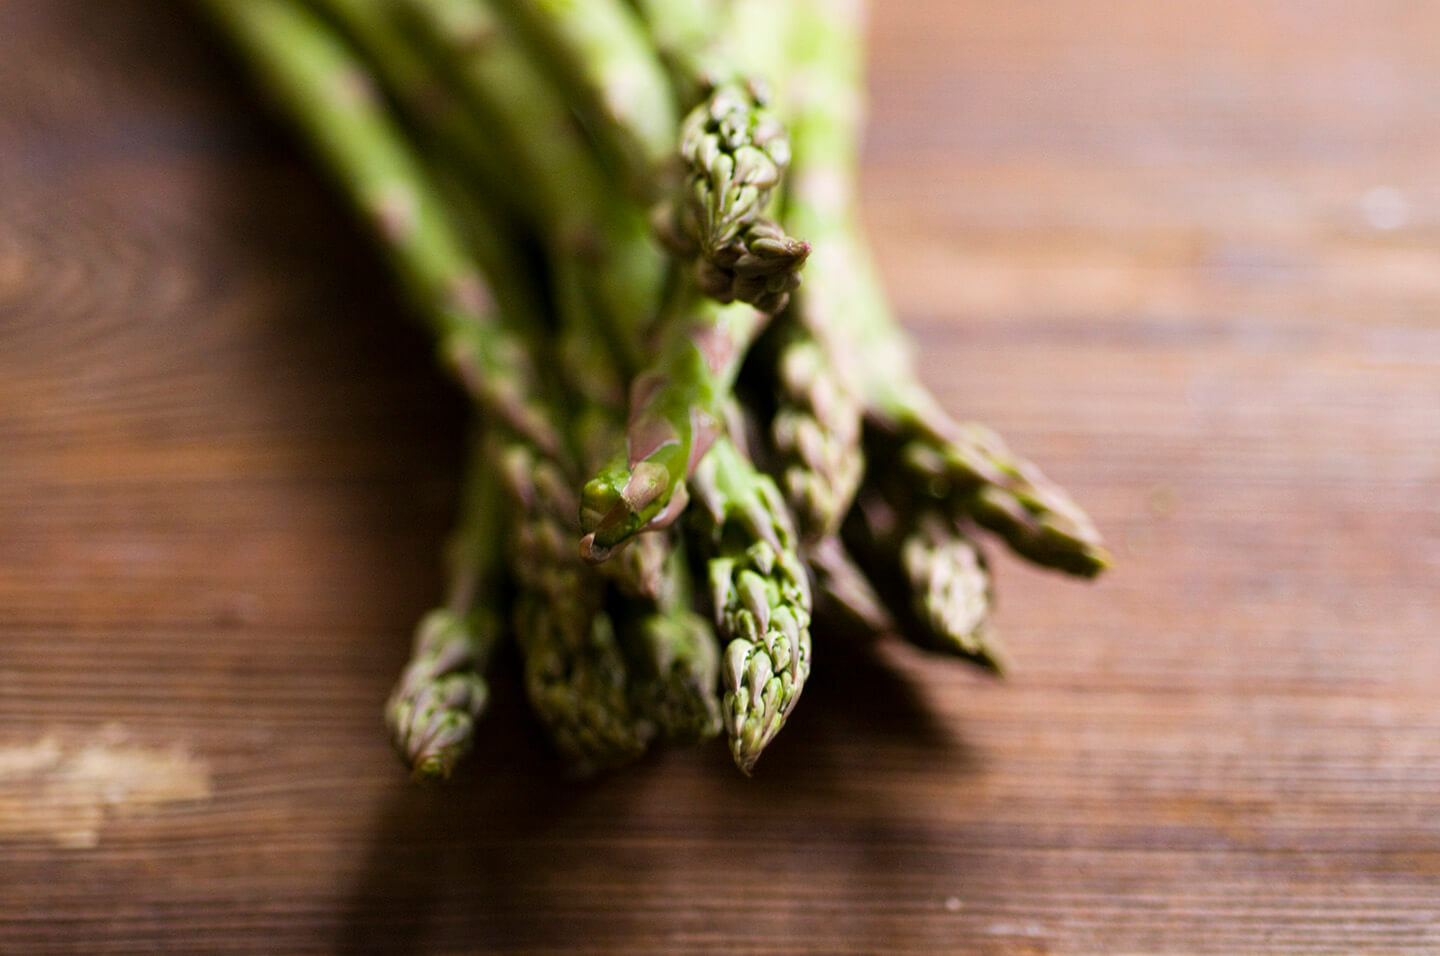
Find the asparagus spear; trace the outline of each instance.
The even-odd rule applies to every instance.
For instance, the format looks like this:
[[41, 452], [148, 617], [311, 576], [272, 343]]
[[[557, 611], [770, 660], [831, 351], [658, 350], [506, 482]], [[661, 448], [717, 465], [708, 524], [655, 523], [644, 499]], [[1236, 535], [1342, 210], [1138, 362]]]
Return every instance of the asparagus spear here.
[[385, 706], [385, 717], [394, 748], [405, 761], [416, 780], [448, 780], [457, 764], [472, 748], [476, 722], [488, 703], [489, 689], [483, 673], [500, 631], [499, 619], [487, 608], [477, 607], [461, 613], [445, 606], [428, 612], [416, 626], [411, 657]]
[[[507, 181], [511, 173], [505, 156], [489, 148], [487, 132], [449, 90], [430, 61], [397, 31], [392, 0], [308, 0], [308, 4], [336, 25], [390, 95], [402, 107], [407, 129], [418, 133], [421, 144], [443, 148], [447, 160], [464, 171], [468, 188], [474, 189]], [[516, 201], [519, 197], [513, 190], [485, 189], [485, 206], [502, 211], [507, 219], [517, 217]]]
[[[613, 558], [596, 566], [628, 600], [614, 602], [615, 624], [632, 673], [631, 698], [635, 711], [653, 721], [666, 741], [693, 743], [714, 736], [720, 729], [717, 689], [718, 648], [712, 626], [691, 609], [690, 573], [681, 541], [673, 529], [638, 536], [619, 550]], [[597, 407], [591, 409], [587, 431], [594, 436], [608, 432], [611, 423]]]
[[[634, 356], [640, 347], [636, 331], [646, 324], [655, 305], [657, 279], [661, 268], [658, 250], [649, 242], [642, 216], [606, 184], [585, 143], [577, 139], [568, 112], [483, 3], [460, 0], [402, 0], [412, 22], [438, 60], [452, 60], [451, 78], [477, 115], [489, 118], [494, 135], [485, 148], [492, 153], [514, 156], [536, 197], [534, 214], [551, 250], [552, 299], [562, 319], [559, 361], [571, 368], [573, 437], [579, 446], [592, 446], [599, 437], [610, 434], [608, 382], [623, 377], [624, 364], [616, 371], [616, 357]], [[625, 549], [624, 558], [607, 566], [607, 574], [624, 590], [640, 595], [652, 590], [664, 560], [663, 538]]]
[[[611, 558], [595, 565], [603, 575], [615, 585], [622, 595], [650, 607], [667, 602], [676, 589], [671, 556], [679, 544], [674, 534], [663, 531], [658, 533], [638, 535], [617, 549]], [[611, 449], [623, 441], [623, 422], [611, 407], [592, 401], [575, 417], [572, 429], [581, 447], [581, 465], [584, 472], [592, 472], [603, 465]], [[566, 327], [561, 336], [568, 341], [593, 339], [583, 327]], [[600, 366], [593, 356], [585, 365], [576, 368], [573, 376], [584, 375], [588, 381]]]
[[930, 514], [904, 539], [899, 556], [912, 591], [917, 597], [918, 610], [928, 618], [928, 632], [940, 638], [942, 645], [998, 671], [1002, 669], [1000, 654], [988, 635], [986, 626], [993, 600], [991, 578], [983, 556], [975, 545], [952, 524], [948, 525], [939, 515]]
[[1016, 553], [1037, 564], [1082, 577], [1095, 577], [1107, 567], [1111, 559], [1094, 524], [1064, 490], [1052, 482], [1032, 463], [1013, 455], [994, 432], [976, 423], [956, 424], [916, 398], [889, 424], [905, 440], [899, 457], [921, 484], [953, 510], [1001, 537]]
[[[630, 600], [615, 603], [615, 625], [630, 666], [632, 708], [654, 723], [667, 741], [693, 743], [714, 736], [720, 730], [719, 705], [716, 695], [718, 656], [715, 635], [709, 623], [690, 609], [689, 570], [677, 535], [669, 530], [635, 537], [597, 568]], [[582, 461], [589, 470], [600, 466], [623, 427], [600, 396], [589, 395], [590, 402], [575, 420]], [[586, 318], [594, 314], [583, 309], [562, 310], [568, 323], [561, 331], [562, 339], [582, 361], [575, 373], [591, 383], [604, 357], [582, 350], [585, 343], [593, 343], [599, 332]]]
[[[406, 5], [430, 48], [455, 61], [454, 78], [477, 114], [493, 118], [496, 138], [490, 149], [513, 154], [528, 171], [538, 197], [536, 218], [551, 241], [552, 259], [575, 267], [556, 277], [554, 299], [562, 319], [561, 357], [575, 366], [575, 433], [584, 461], [598, 437], [611, 431], [602, 373], [615, 362], [600, 342], [610, 339], [624, 347], [638, 345], [636, 333], [649, 317], [646, 308], [613, 308], [625, 325], [618, 334], [595, 320], [595, 301], [611, 290], [634, 299], [650, 277], [617, 267], [598, 240], [608, 237], [613, 245], [638, 236], [628, 225], [639, 222], [639, 240], [646, 239], [642, 219], [605, 183], [583, 143], [577, 140], [565, 109], [481, 4], [440, 0], [407, 0]], [[686, 609], [676, 580], [685, 570], [665, 535], [650, 535], [632, 544], [604, 566], [608, 578], [631, 597], [616, 622], [631, 659], [630, 687], [635, 711], [655, 721], [669, 739], [697, 740], [718, 731], [718, 707], [713, 690], [717, 654], [708, 624]], [[549, 722], [573, 758], [581, 747], [595, 748], [596, 734], [563, 729], [561, 717]], [[541, 607], [529, 601], [526, 629], [557, 630]], [[564, 690], [552, 687], [536, 690], [532, 696], [569, 706]], [[596, 766], [624, 760], [620, 757], [583, 755]], [[590, 639], [608, 653], [608, 630], [602, 629]], [[532, 647], [526, 658], [543, 666], [548, 658]], [[641, 255], [657, 256], [648, 242]], [[612, 666], [597, 672], [619, 675]]]
[[[661, 234], [681, 254], [702, 256], [697, 274], [704, 289], [724, 302], [745, 301], [767, 311], [777, 311], [798, 282], [798, 271], [810, 249], [805, 243], [787, 236], [762, 214], [789, 157], [783, 129], [765, 109], [763, 87], [728, 77], [696, 81], [715, 90], [686, 117], [679, 146], [684, 181], [675, 197], [665, 202], [656, 217]], [[669, 194], [676, 157], [674, 102], [659, 58], [647, 42], [635, 11], [616, 0], [588, 0], [584, 4], [551, 0], [494, 0], [496, 6], [589, 121], [589, 127], [636, 197], [657, 198]], [[694, 42], [699, 32], [692, 23], [680, 22], [671, 32], [674, 42]], [[676, 22], [667, 3], [653, 3], [641, 9], [665, 23]]]
[[700, 465], [694, 481], [700, 526], [711, 553], [708, 570], [717, 629], [727, 641], [721, 671], [725, 687], [723, 714], [734, 763], [749, 776], [761, 754], [783, 726], [800, 695], [811, 668], [810, 620], [812, 603], [807, 572], [796, 549], [793, 529], [781, 494], [767, 475], [757, 472], [728, 437], [721, 437]]
[[882, 593], [902, 637], [920, 647], [964, 658], [996, 673], [1003, 672], [1003, 652], [988, 625], [993, 599], [992, 577], [982, 554], [960, 525], [928, 501], [915, 506], [911, 494], [891, 496], [871, 485], [861, 494], [844, 527], [844, 542], [867, 576]]
[[472, 453], [460, 517], [448, 548], [449, 592], [445, 604], [424, 615], [416, 628], [411, 657], [386, 705], [385, 714], [393, 743], [418, 779], [448, 779], [457, 763], [472, 746], [475, 723], [488, 701], [488, 687], [483, 675], [501, 631], [499, 617], [490, 603], [496, 598], [502, 528], [500, 489], [479, 438], [472, 439]]
[[[776, 269], [780, 273], [797, 268], [809, 252], [768, 221], [756, 221], [788, 162], [788, 141], [773, 111], [750, 112], [759, 82], [743, 79], [781, 74], [791, 14], [790, 0], [729, 0], [724, 13], [702, 0], [634, 0], [664, 57], [671, 64], [681, 95], [697, 83], [715, 92], [687, 116], [681, 144], [696, 187], [657, 217], [659, 234], [669, 247], [688, 258], [706, 252], [697, 271], [701, 289], [721, 300], [756, 301], [732, 287], [737, 281], [760, 284], [765, 258], [750, 255], [744, 268], [757, 273], [744, 278], [713, 260], [733, 255], [737, 243], [754, 242], [767, 235], [774, 241], [772, 265], [792, 254], [795, 260]], [[836, 529], [857, 488], [864, 463], [859, 449], [860, 411], [858, 403], [802, 326], [779, 316], [768, 353], [779, 400], [771, 437], [781, 456], [779, 472], [804, 538], [813, 542]], [[793, 276], [764, 289], [760, 310], [778, 312], [796, 286]], [[743, 140], [747, 131], [757, 131], [762, 150]], [[711, 157], [718, 169], [706, 169]], [[750, 167], [736, 176], [736, 166]], [[755, 179], [766, 186], [745, 185]]]
[[511, 538], [512, 562], [519, 590], [516, 599], [515, 632], [524, 660], [524, 680], [529, 701], [558, 750], [578, 773], [590, 773], [624, 764], [643, 754], [655, 730], [631, 705], [631, 677], [608, 613], [604, 611], [605, 581], [580, 560], [572, 547], [575, 503], [564, 474], [518, 445], [506, 450], [502, 462], [506, 488], [520, 515]]
[[[526, 165], [539, 171], [535, 179], [549, 209], [541, 215], [550, 235], [635, 236], [613, 223], [624, 218], [578, 145], [569, 140], [561, 106], [546, 98], [548, 92], [538, 80], [527, 76], [528, 64], [496, 33], [496, 23], [485, 18], [482, 5], [430, 0], [407, 0], [411, 11], [436, 48], [445, 47], [466, 64], [458, 80], [481, 114], [504, 117], [498, 125]], [[569, 315], [565, 323], [582, 327], [567, 331], [566, 345], [592, 346], [576, 363], [584, 368], [583, 381], [594, 380], [596, 371], [608, 365], [595, 355], [594, 343], [607, 339], [628, 344], [629, 355], [639, 349], [636, 331], [647, 317], [639, 306], [612, 308], [614, 325], [606, 330], [590, 322], [592, 297], [574, 283], [574, 273], [560, 278], [556, 301], [580, 303], [561, 310]], [[702, 451], [709, 441], [705, 431], [714, 415], [702, 409], [702, 415], [674, 414], [676, 402], [664, 406], [667, 391], [662, 388], [655, 405], [636, 414], [631, 431], [632, 446], [674, 421], [682, 443]], [[582, 260], [585, 275], [602, 275], [594, 287], [629, 290], [633, 302], [636, 270], [616, 270], [610, 261]], [[726, 333], [736, 330], [746, 341], [759, 321], [747, 311], [733, 310], [726, 320], [717, 323]], [[691, 369], [679, 369], [683, 376], [696, 368], [694, 342], [681, 338], [675, 345], [680, 364], [691, 361]], [[722, 393], [734, 376], [738, 357], [719, 370]], [[614, 212], [598, 223], [581, 209], [603, 210], [608, 207]], [[554, 258], [563, 263], [574, 262], [563, 248]], [[483, 45], [465, 41], [480, 34], [489, 38]], [[616, 490], [633, 487], [628, 473]], [[606, 551], [631, 535], [627, 534], [606, 545]], [[677, 473], [673, 489], [684, 476]], [[643, 558], [645, 548], [632, 554]], [[648, 522], [659, 509], [644, 518]]]
[[869, 634], [894, 630], [893, 620], [873, 585], [848, 552], [838, 535], [830, 535], [819, 540], [806, 550], [806, 559], [815, 581], [817, 618], [829, 618], [832, 625], [838, 622], [855, 632]]
[[812, 333], [823, 343], [842, 377], [859, 385], [866, 405], [867, 425], [878, 438], [872, 460], [895, 453], [913, 475], [915, 486], [937, 496], [957, 515], [966, 515], [1003, 538], [1016, 552], [1037, 563], [1084, 576], [1094, 576], [1108, 564], [1108, 556], [1092, 523], [1070, 498], [1045, 479], [1033, 465], [1013, 457], [993, 434], [976, 426], [954, 424], [918, 381], [908, 347], [881, 291], [869, 253], [862, 242], [851, 197], [855, 194], [858, 131], [862, 109], [862, 6], [851, 0], [795, 0], [799, 27], [794, 31], [792, 96], [787, 108], [795, 159], [785, 218], [788, 227], [813, 239], [818, 248], [809, 265], [808, 300], [803, 314]]
[[[438, 198], [428, 191], [419, 166], [373, 96], [372, 87], [347, 50], [329, 34], [324, 25], [295, 4], [274, 0], [206, 0], [207, 6], [243, 50], [256, 73], [331, 170], [353, 204], [371, 220], [401, 278], [440, 341], [442, 354], [481, 404], [540, 443], [554, 444], [559, 438], [524, 395], [520, 384], [528, 369], [524, 351], [504, 333], [490, 311], [492, 301], [479, 273], [447, 231]], [[476, 605], [479, 583], [461, 584], [459, 579], [484, 577], [490, 560], [479, 543], [457, 549], [451, 605], [426, 616], [417, 629], [412, 659], [385, 709], [393, 740], [418, 777], [447, 776], [468, 747], [475, 719], [485, 704], [486, 690], [480, 671], [497, 631], [489, 611]], [[460, 541], [483, 539], [489, 510], [482, 482], [463, 524]]]
[[[718, 431], [720, 409], [727, 400], [740, 360], [762, 323], [751, 310], [704, 305], [695, 310], [675, 309], [679, 319], [666, 324], [660, 358], [634, 380], [627, 443], [585, 488], [582, 497], [582, 550], [592, 560], [604, 560], [615, 548], [643, 530], [666, 526], [683, 510], [686, 498], [684, 482]], [[767, 191], [778, 181], [784, 141], [771, 124], [745, 120], [747, 103], [721, 94], [714, 102], [732, 104], [706, 114], [687, 140], [693, 155], [728, 171], [729, 178], [745, 185], [710, 193], [733, 203], [745, 198], [752, 213], [763, 200], [745, 170], [754, 168]], [[796, 265], [807, 254], [770, 224], [755, 223], [745, 228], [746, 249], [724, 263], [744, 279], [756, 302], [768, 309], [778, 309], [794, 283], [769, 271], [772, 263], [784, 260]], [[722, 228], [711, 250], [734, 247], [745, 218], [731, 222], [717, 211], [708, 224]], [[771, 154], [747, 144], [758, 130], [765, 131], [761, 140], [772, 149]], [[649, 7], [656, 14], [669, 8], [656, 2]], [[719, 208], [702, 202], [700, 208]], [[735, 180], [737, 167], [744, 175]]]

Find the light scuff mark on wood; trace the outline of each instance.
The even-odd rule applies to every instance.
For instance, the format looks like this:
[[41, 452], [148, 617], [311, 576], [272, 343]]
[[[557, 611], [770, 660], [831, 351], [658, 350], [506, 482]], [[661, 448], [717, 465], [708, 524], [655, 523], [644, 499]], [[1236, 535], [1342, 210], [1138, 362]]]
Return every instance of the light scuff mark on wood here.
[[0, 742], [0, 839], [43, 839], [65, 848], [83, 849], [97, 847], [107, 819], [146, 814], [173, 802], [208, 800], [214, 791], [208, 767], [178, 746], [158, 747], [131, 742], [123, 728], [110, 724], [92, 735], [52, 732], [28, 743]]

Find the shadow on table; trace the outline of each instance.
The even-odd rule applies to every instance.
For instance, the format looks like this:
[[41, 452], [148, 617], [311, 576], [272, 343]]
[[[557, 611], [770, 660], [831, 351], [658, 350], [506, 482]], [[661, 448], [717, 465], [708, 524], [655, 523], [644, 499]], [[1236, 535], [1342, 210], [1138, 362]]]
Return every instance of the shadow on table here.
[[[897, 770], [919, 767], [949, 779], [962, 794], [981, 761], [954, 728], [938, 724], [919, 692], [871, 647], [829, 643], [797, 710], [751, 780], [737, 774], [721, 741], [702, 748], [657, 752], [638, 764], [594, 781], [568, 781], [558, 769], [517, 685], [501, 677], [477, 750], [447, 788], [395, 787], [376, 820], [366, 860], [350, 895], [335, 949], [344, 954], [445, 951], [554, 950], [664, 951], [689, 945], [719, 947], [740, 942], [764, 946], [765, 924], [736, 925], [734, 911], [763, 901], [766, 920], [814, 920], [805, 910], [809, 888], [831, 890], [839, 899], [864, 898], [870, 880], [895, 870], [897, 848], [927, 843], [924, 827], [890, 784]], [[856, 945], [883, 948], [897, 930], [889, 915], [850, 917]]]

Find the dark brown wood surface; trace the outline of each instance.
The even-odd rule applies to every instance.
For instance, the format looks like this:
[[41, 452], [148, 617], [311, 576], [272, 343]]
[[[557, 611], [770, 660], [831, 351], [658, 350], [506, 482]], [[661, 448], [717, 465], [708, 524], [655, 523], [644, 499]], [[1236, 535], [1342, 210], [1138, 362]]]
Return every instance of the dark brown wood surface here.
[[1405, 953], [1440, 953], [1440, 98], [1440, 4], [1322, 0], [885, 0], [877, 3], [866, 213], [895, 302], [923, 348], [923, 373], [952, 411], [996, 426], [1086, 502], [1117, 548], [1118, 567], [1092, 588], [1000, 561], [1001, 626], [1014, 653], [1013, 679], [999, 685], [890, 644], [871, 654], [821, 642], [811, 689], [753, 781], [738, 777], [721, 747], [661, 753], [614, 777], [579, 785], [558, 775], [512, 681], [502, 679], [478, 754], [451, 788], [413, 789], [388, 751], [378, 716], [414, 619], [437, 595], [440, 545], [456, 491], [464, 411], [399, 313], [381, 268], [326, 189], [262, 112], [182, 3], [0, 0], [0, 953], [568, 952]]

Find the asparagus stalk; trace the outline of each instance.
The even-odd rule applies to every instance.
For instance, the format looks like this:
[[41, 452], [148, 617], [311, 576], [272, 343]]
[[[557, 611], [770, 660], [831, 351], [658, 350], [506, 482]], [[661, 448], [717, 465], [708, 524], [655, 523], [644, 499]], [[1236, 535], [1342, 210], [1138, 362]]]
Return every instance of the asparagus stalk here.
[[[510, 166], [503, 155], [490, 148], [487, 132], [449, 89], [431, 63], [396, 29], [395, 6], [391, 0], [308, 0], [309, 4], [338, 27], [395, 101], [402, 107], [407, 126], [420, 134], [421, 143], [442, 148], [448, 161], [464, 170], [468, 189], [506, 182], [511, 175]], [[516, 192], [486, 189], [484, 199], [487, 208], [502, 209], [507, 219], [516, 217]]]
[[[646, 242], [639, 258], [659, 256], [645, 240], [643, 221], [605, 182], [583, 142], [577, 140], [568, 112], [482, 4], [441, 0], [405, 0], [410, 18], [428, 48], [453, 61], [452, 77], [477, 115], [490, 117], [496, 135], [490, 149], [513, 154], [530, 174], [531, 191], [539, 197], [534, 217], [550, 241], [553, 265], [570, 263], [573, 267], [556, 276], [553, 298], [562, 317], [561, 358], [573, 368], [575, 434], [582, 461], [594, 456], [596, 440], [612, 431], [605, 386], [615, 357], [601, 343], [608, 340], [633, 349], [648, 318], [647, 308], [612, 308], [619, 332], [596, 320], [595, 301], [614, 291], [633, 300], [653, 276], [618, 267], [601, 240]], [[697, 740], [718, 731], [718, 704], [714, 698], [716, 649], [708, 624], [684, 608], [675, 580], [683, 565], [666, 535], [650, 535], [632, 543], [603, 568], [607, 577], [630, 598], [616, 624], [632, 655], [631, 695], [637, 711], [653, 719], [669, 739]], [[598, 735], [556, 730], [573, 759], [582, 741]], [[544, 630], [546, 613], [532, 601], [526, 615]], [[624, 758], [585, 756], [599, 766]], [[533, 652], [526, 657], [543, 663], [545, 655]], [[603, 646], [608, 637], [590, 635]], [[564, 698], [551, 687], [549, 698]]]
[[[718, 430], [720, 408], [728, 399], [740, 359], [762, 324], [750, 310], [707, 306], [689, 321], [669, 322], [659, 361], [635, 379], [626, 448], [615, 454], [582, 494], [582, 550], [591, 560], [604, 560], [615, 548], [643, 530], [665, 526], [682, 511], [686, 499], [684, 482]], [[753, 212], [777, 182], [786, 151], [773, 123], [745, 119], [748, 104], [722, 95], [712, 103], [732, 104], [706, 114], [687, 140], [694, 158], [704, 157], [732, 179], [739, 168], [744, 188], [720, 190], [709, 195], [751, 201]], [[747, 250], [726, 262], [751, 285], [754, 301], [769, 309], [779, 308], [794, 282], [769, 271], [769, 264], [786, 259], [797, 265], [806, 253], [771, 225], [759, 223], [746, 227]], [[744, 221], [727, 222], [718, 212], [707, 220], [712, 225], [725, 224], [712, 249], [734, 246]], [[747, 144], [758, 130], [771, 153]], [[763, 198], [745, 170], [752, 169], [767, 191]], [[651, 11], [667, 9], [657, 2]]]
[[[755, 222], [780, 180], [789, 156], [788, 137], [775, 114], [757, 102], [763, 81], [746, 79], [780, 75], [792, 13], [790, 0], [730, 0], [724, 13], [698, 0], [634, 0], [667, 62], [679, 63], [677, 86], [686, 91], [685, 77], [704, 77], [714, 92], [710, 99], [694, 108], [685, 120], [682, 147], [693, 185], [680, 202], [657, 215], [659, 234], [671, 249], [688, 258], [702, 255], [696, 275], [703, 290], [722, 301], [739, 298], [778, 313], [797, 284], [793, 274], [809, 251], [768, 222]], [[836, 529], [853, 496], [862, 472], [859, 405], [803, 328], [781, 316], [770, 348], [779, 399], [771, 436], [781, 459], [779, 473], [804, 538], [811, 543]], [[743, 278], [714, 259], [733, 255], [736, 246], [768, 234], [775, 243], [771, 257], [748, 256], [746, 266], [759, 274]], [[773, 285], [753, 288], [768, 298], [762, 302], [733, 288], [736, 282], [760, 283], [764, 263], [775, 264], [790, 254], [795, 258], [775, 271], [792, 275]]]
[[496, 597], [503, 521], [499, 486], [480, 440], [475, 437], [459, 519], [448, 549], [449, 591], [445, 604], [424, 615], [416, 628], [411, 657], [387, 703], [384, 713], [393, 744], [418, 779], [448, 779], [454, 767], [472, 746], [475, 724], [488, 700], [488, 686], [483, 675], [501, 633], [500, 619], [491, 603]]
[[[493, 303], [481, 272], [455, 234], [421, 162], [404, 146], [404, 138], [373, 94], [373, 87], [354, 55], [305, 9], [281, 0], [205, 0], [247, 54], [258, 73], [358, 208], [370, 215], [404, 285], [439, 339], [442, 351], [485, 411], [539, 448], [557, 454], [562, 442], [552, 419], [533, 395], [527, 350], [492, 315]], [[386, 709], [393, 737], [419, 777], [446, 776], [467, 747], [486, 694], [480, 672], [497, 629], [490, 610], [469, 606], [464, 595], [479, 586], [458, 581], [483, 576], [495, 529], [486, 525], [489, 510], [482, 471], [471, 480], [480, 483], [457, 548], [471, 556], [457, 560], [457, 582], [450, 606], [427, 615], [417, 630], [415, 653]], [[506, 272], [507, 254], [497, 241], [486, 250], [510, 302], [523, 302], [526, 296], [504, 277], [520, 275], [518, 268]]]
[[[668, 530], [634, 537], [611, 558], [597, 567], [628, 600], [610, 603], [615, 610], [614, 621], [630, 667], [632, 708], [656, 725], [663, 739], [694, 744], [719, 732], [719, 704], [716, 696], [718, 651], [712, 626], [690, 609], [689, 571], [677, 535]], [[588, 403], [577, 416], [574, 429], [586, 470], [603, 466], [605, 454], [620, 440], [623, 424], [603, 397], [581, 388]], [[582, 308], [560, 309], [566, 321], [560, 336], [567, 355], [577, 362], [572, 378], [592, 384], [608, 357], [592, 346], [604, 332], [596, 327], [593, 310]], [[637, 343], [642, 323], [633, 320], [628, 333]]]
[[724, 7], [729, 0], [629, 0], [631, 6], [644, 25], [649, 39], [670, 76], [680, 109], [689, 110], [698, 104], [711, 89], [716, 65], [709, 55], [711, 47], [722, 28]]
[[638, 322], [650, 322], [658, 310], [667, 266], [640, 208], [611, 184], [568, 107], [548, 78], [541, 73], [487, 0], [399, 0], [409, 24], [488, 135], [485, 144], [476, 146], [487, 157], [487, 166], [508, 166], [507, 175], [492, 186], [519, 193], [529, 203], [531, 215], [547, 247], [549, 268], [555, 273], [557, 308], [600, 311], [598, 341], [619, 349], [620, 368], [632, 373], [642, 360], [619, 345], [628, 339], [620, 330]]
[[[720, 729], [717, 689], [718, 646], [710, 624], [692, 611], [688, 565], [680, 539], [673, 529], [637, 536], [597, 568], [627, 600], [614, 602], [615, 624], [633, 676], [631, 697], [634, 710], [654, 722], [663, 738], [671, 742], [696, 742], [714, 736]], [[602, 406], [591, 405], [579, 430], [592, 438], [616, 433], [618, 425]], [[588, 461], [592, 467], [608, 442], [591, 447]]]
[[[638, 536], [599, 569], [627, 600], [606, 602], [613, 612], [612, 624], [627, 658], [630, 707], [640, 720], [653, 724], [666, 741], [695, 743], [719, 732], [718, 651], [712, 626], [690, 609], [689, 571], [674, 534], [662, 533]], [[620, 311], [608, 329], [593, 306], [605, 279], [595, 273], [608, 273], [612, 284], [627, 279], [594, 254], [578, 257], [575, 268], [556, 278], [554, 298], [561, 321], [558, 350], [574, 384], [574, 433], [581, 460], [589, 468], [600, 468], [620, 429], [607, 383], [613, 379], [616, 354], [638, 354], [649, 317], [639, 309]], [[565, 203], [595, 208], [617, 201], [586, 156], [576, 157], [577, 174], [549, 187]], [[532, 151], [575, 151], [564, 139], [571, 130], [567, 123], [524, 122], [526, 113], [535, 111], [535, 97], [513, 95], [514, 104], [498, 104], [498, 111], [520, 109], [516, 123]], [[551, 232], [575, 234], [587, 227], [568, 209], [563, 216], [539, 216]], [[496, 84], [475, 83], [475, 98], [495, 92]], [[492, 56], [501, 39], [489, 33], [484, 56]], [[518, 61], [499, 71], [502, 77], [529, 65]], [[437, 6], [433, 0], [410, 0], [416, 7]], [[603, 227], [593, 232], [598, 237], [616, 230]], [[460, 56], [474, 59], [474, 54], [461, 49]], [[605, 348], [607, 338], [619, 348]]]
[[798, 19], [792, 47], [794, 69], [788, 113], [795, 159], [785, 218], [788, 227], [812, 238], [818, 248], [810, 263], [804, 316], [813, 335], [823, 343], [842, 377], [859, 385], [880, 455], [895, 452], [911, 471], [917, 487], [927, 489], [956, 514], [968, 516], [1004, 539], [1017, 553], [1037, 563], [1087, 577], [1099, 573], [1110, 561], [1093, 524], [1068, 496], [1042, 476], [1036, 467], [1013, 456], [988, 430], [952, 422], [917, 379], [909, 349], [880, 288], [869, 253], [862, 242], [852, 198], [855, 193], [858, 132], [862, 110], [862, 5], [852, 0], [795, 0]]
[[654, 197], [657, 186], [656, 174], [671, 165], [675, 147], [676, 112], [667, 77], [634, 11], [621, 0], [490, 0], [530, 50], [533, 60], [549, 70], [569, 103], [574, 104], [614, 168], [636, 196]]
[[[781, 76], [793, 10], [790, 0], [729, 0], [725, 11], [726, 29], [717, 29], [721, 12], [692, 0], [634, 0], [667, 60], [684, 62], [690, 75], [707, 77], [715, 95], [687, 117], [681, 142], [698, 188], [687, 194], [679, 216], [673, 208], [658, 218], [661, 237], [682, 255], [698, 256], [707, 221], [715, 234], [697, 271], [702, 289], [722, 300], [755, 301], [731, 288], [736, 281], [754, 282], [714, 263], [713, 258], [734, 247], [743, 229], [747, 243], [770, 231], [782, 259], [788, 249], [796, 254], [795, 269], [809, 250], [790, 243], [778, 227], [753, 221], [761, 206], [774, 200], [755, 186], [741, 188], [734, 184], [763, 176], [767, 192], [775, 190], [789, 155], [788, 141], [775, 114], [766, 108], [759, 116], [747, 116], [743, 107], [762, 81], [742, 79]], [[790, 320], [787, 314], [778, 316], [765, 351], [778, 401], [770, 432], [781, 460], [777, 471], [795, 514], [802, 535], [809, 544], [834, 531], [848, 508], [862, 473], [859, 401], [841, 381], [803, 325]], [[770, 299], [757, 307], [778, 313], [797, 283], [791, 278], [764, 290]], [[736, 178], [724, 164], [714, 176], [706, 172], [705, 156], [755, 168]], [[772, 157], [732, 131], [747, 125], [763, 133], [759, 140], [777, 153]], [[733, 200], [728, 210], [719, 208], [719, 199]], [[713, 184], [728, 178], [731, 188]]]
[[728, 437], [721, 437], [697, 469], [694, 482], [700, 523], [711, 553], [708, 570], [717, 630], [727, 642], [720, 671], [724, 682], [723, 714], [733, 760], [745, 775], [751, 774], [760, 755], [784, 725], [803, 688], [811, 667], [810, 621], [812, 601], [806, 569], [796, 549], [794, 532], [783, 498], [769, 477], [757, 472]]
[[[614, 223], [627, 219], [584, 152], [583, 144], [573, 143], [563, 110], [516, 49], [507, 45], [494, 20], [486, 17], [483, 5], [442, 0], [406, 0], [415, 20], [428, 34], [430, 45], [460, 59], [464, 66], [456, 80], [480, 113], [501, 117], [497, 125], [505, 142], [514, 144], [522, 165], [533, 171], [537, 191], [546, 196], [541, 220], [550, 236], [610, 236], [635, 238], [636, 233]], [[639, 332], [648, 317], [633, 292], [650, 281], [655, 270], [617, 269], [598, 255], [576, 260], [569, 249], [558, 249], [552, 260], [581, 267], [558, 278], [555, 297], [566, 317], [562, 339], [566, 347], [585, 350], [573, 362], [586, 373], [578, 378], [586, 383], [595, 379], [597, 370], [612, 365], [596, 354], [597, 341], [619, 342], [622, 355], [639, 352]], [[631, 432], [632, 445], [674, 420], [684, 442], [702, 450], [708, 442], [706, 418], [670, 415], [666, 407], [650, 407], [636, 416]], [[594, 322], [591, 304], [607, 290], [622, 290], [611, 301], [630, 295], [630, 305], [613, 304], [609, 329]], [[736, 310], [723, 328], [748, 330], [759, 325], [749, 312]], [[689, 339], [676, 343], [682, 362], [696, 357]], [[719, 370], [725, 387], [733, 379], [737, 362]], [[630, 557], [643, 561], [649, 548], [631, 550]], [[628, 257], [632, 263], [654, 249]], [[588, 283], [576, 276], [600, 276]], [[628, 474], [618, 490], [631, 485]], [[607, 549], [631, 536], [632, 532], [610, 544]], [[487, 37], [483, 44], [474, 41], [477, 36]], [[597, 428], [582, 430], [597, 435]]]

